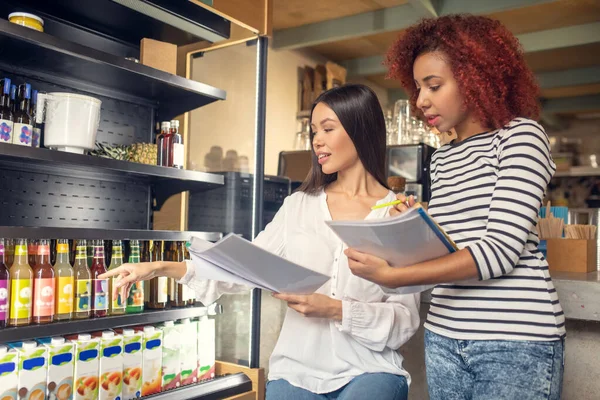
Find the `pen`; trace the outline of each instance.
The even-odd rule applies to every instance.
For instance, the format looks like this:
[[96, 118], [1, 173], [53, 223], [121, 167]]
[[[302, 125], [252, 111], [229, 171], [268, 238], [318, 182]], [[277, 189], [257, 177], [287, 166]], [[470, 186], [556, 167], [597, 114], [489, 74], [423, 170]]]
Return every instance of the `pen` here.
[[[370, 208], [373, 210], [384, 208], [390, 206], [392, 206], [403, 203], [404, 202], [400, 200], [397, 200], [390, 202], [377, 205], [376, 205]], [[410, 208], [410, 206], [407, 199], [404, 203], [406, 206]]]

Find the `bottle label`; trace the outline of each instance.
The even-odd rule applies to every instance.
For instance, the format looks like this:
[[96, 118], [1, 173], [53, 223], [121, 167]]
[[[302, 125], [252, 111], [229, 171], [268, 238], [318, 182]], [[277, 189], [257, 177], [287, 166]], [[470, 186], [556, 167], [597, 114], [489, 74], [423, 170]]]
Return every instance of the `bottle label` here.
[[40, 146], [41, 133], [41, 129], [39, 128], [33, 128], [32, 131], [32, 147], [34, 147], [39, 148]]
[[50, 254], [50, 250], [48, 245], [38, 245], [37, 248], [37, 255], [42, 256], [49, 256]]
[[[111, 307], [112, 310], [124, 310], [125, 306], [126, 296], [125, 292], [126, 288], [122, 287], [123, 288], [113, 289]], [[112, 278], [112, 287], [115, 288], [118, 282], [121, 278], [119, 277]]]
[[94, 253], [93, 257], [96, 258], [104, 258], [104, 248], [101, 246], [94, 246]]
[[184, 145], [180, 143], [173, 143], [173, 166], [182, 168], [184, 164]]
[[157, 302], [160, 303], [166, 303], [168, 299], [168, 278], [164, 277], [159, 277], [157, 280], [157, 293], [158, 291]]
[[75, 307], [75, 312], [86, 312], [90, 310], [91, 284], [91, 280], [87, 279], [83, 279], [81, 280], [77, 280], [76, 284]]
[[[5, 248], [4, 244], [1, 244], [0, 242], [0, 256], [4, 256], [5, 254]], [[0, 241], [1, 243], [1, 239]]]
[[25, 146], [31, 146], [32, 144], [33, 129], [31, 124], [14, 123], [13, 128], [13, 134], [12, 143], [15, 144]]
[[87, 250], [86, 246], [77, 246], [76, 249], [76, 260], [87, 260]]
[[7, 143], [12, 143], [13, 121], [2, 119], [0, 119], [0, 142]]
[[139, 307], [143, 306], [144, 302], [144, 282], [140, 281], [133, 284], [130, 291], [127, 301], [127, 306], [132, 307]]
[[55, 291], [55, 279], [51, 278], [34, 279], [34, 304], [33, 315], [42, 317], [46, 316], [50, 316], [54, 314], [55, 305], [54, 301]]
[[11, 296], [10, 319], [29, 319], [31, 316], [31, 309], [32, 283], [30, 279], [17, 279], [11, 281]]
[[68, 244], [57, 244], [57, 253], [62, 254], [68, 254], [69, 252], [69, 248]]
[[3, 279], [1, 280], [0, 281], [0, 321], [6, 321], [8, 317], [8, 280], [4, 279]]
[[27, 245], [16, 245], [15, 248], [15, 256], [24, 256], [28, 254]]
[[94, 310], [98, 311], [107, 310], [108, 308], [107, 298], [108, 288], [108, 279], [93, 279], [94, 289], [94, 295], [93, 304]]
[[57, 296], [58, 300], [57, 307], [57, 314], [68, 314], [72, 313], [73, 309], [73, 291], [74, 277], [59, 277], [58, 280]]

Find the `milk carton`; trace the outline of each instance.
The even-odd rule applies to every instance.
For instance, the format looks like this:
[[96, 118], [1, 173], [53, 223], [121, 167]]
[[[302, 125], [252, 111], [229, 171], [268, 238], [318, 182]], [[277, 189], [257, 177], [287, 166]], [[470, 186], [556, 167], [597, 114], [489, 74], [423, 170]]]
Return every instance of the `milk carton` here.
[[99, 384], [99, 400], [120, 400], [122, 391], [123, 357], [123, 340], [122, 336], [117, 334], [113, 331], [103, 331], [100, 335], [100, 346], [99, 375], [100, 379]]
[[173, 321], [166, 321], [163, 325], [159, 326], [163, 333], [163, 345], [162, 368], [162, 390], [175, 389], [181, 385], [180, 378], [180, 370], [181, 366], [180, 361], [180, 348], [181, 344], [178, 330]]
[[17, 400], [18, 382], [18, 376], [19, 354], [16, 350], [4, 345], [0, 345], [0, 399], [5, 400]]
[[18, 398], [22, 400], [44, 400], [46, 396], [47, 385], [46, 381], [47, 373], [47, 350], [44, 346], [40, 346], [34, 341], [19, 342], [9, 343], [19, 354], [18, 375]]
[[162, 331], [152, 326], [145, 326], [143, 329], [143, 359], [142, 382], [142, 396], [159, 393], [161, 390], [161, 385], [162, 353]]
[[192, 321], [188, 318], [184, 319], [180, 320], [176, 326], [178, 330], [181, 339], [180, 356], [181, 385], [188, 385], [197, 382], [198, 377], [197, 346], [197, 321]]
[[74, 355], [75, 345], [71, 342], [66, 341], [64, 337], [54, 337], [52, 338], [46, 338], [38, 339], [38, 342], [43, 345], [48, 349], [47, 393], [48, 400], [73, 400], [73, 378], [75, 359]]
[[92, 338], [90, 334], [81, 334], [68, 337], [75, 346], [74, 390], [74, 400], [95, 400], [98, 398], [99, 382], [99, 360], [100, 342], [97, 338]]
[[116, 331], [123, 335], [123, 377], [122, 394], [123, 400], [131, 400], [141, 397], [143, 361], [143, 353], [142, 349], [143, 343], [143, 332], [132, 329], [117, 329]]
[[198, 381], [215, 378], [215, 321], [203, 315], [198, 322], [198, 336], [197, 334], [198, 342]]

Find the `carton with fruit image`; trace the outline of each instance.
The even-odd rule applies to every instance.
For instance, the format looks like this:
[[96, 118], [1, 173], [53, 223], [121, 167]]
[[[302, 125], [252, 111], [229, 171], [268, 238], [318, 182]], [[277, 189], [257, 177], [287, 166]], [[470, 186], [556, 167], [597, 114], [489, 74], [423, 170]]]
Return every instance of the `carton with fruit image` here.
[[163, 333], [163, 344], [162, 367], [162, 390], [168, 390], [177, 388], [181, 385], [180, 378], [181, 380], [180, 371], [181, 366], [180, 361], [180, 350], [181, 342], [178, 330], [173, 321], [167, 321], [159, 327]]
[[18, 387], [17, 395], [19, 400], [44, 400], [46, 397], [47, 383], [46, 385], [47, 363], [47, 349], [33, 341], [20, 342], [10, 343], [8, 344], [19, 353], [18, 374]]
[[90, 334], [81, 334], [67, 337], [75, 344], [74, 390], [74, 400], [95, 400], [98, 398], [99, 382], [99, 360], [100, 342], [97, 338], [92, 338]]
[[198, 381], [213, 379], [215, 376], [215, 321], [207, 317], [209, 316], [202, 316], [198, 322], [198, 372]]
[[198, 377], [197, 336], [197, 321], [192, 321], [188, 318], [184, 319], [180, 320], [176, 326], [178, 330], [181, 341], [180, 357], [181, 385], [188, 385], [197, 382]]
[[99, 380], [99, 400], [121, 400], [122, 384], [123, 362], [123, 339], [121, 335], [117, 335], [114, 331], [102, 331], [104, 332], [94, 334], [94, 336], [99, 336], [100, 340]]
[[15, 350], [5, 345], [0, 345], [0, 400], [17, 400], [18, 382], [18, 373], [19, 353]]
[[68, 342], [62, 337], [54, 337], [52, 338], [44, 338], [38, 339], [38, 342], [43, 345], [48, 349], [47, 395], [49, 400], [73, 400], [73, 376], [75, 359], [74, 354], [75, 347], [72, 342]]
[[161, 330], [157, 329], [153, 326], [145, 326], [142, 331], [143, 335], [143, 354], [142, 387], [142, 396], [159, 393], [161, 389], [162, 352], [162, 342], [163, 334]]
[[123, 400], [131, 400], [141, 397], [142, 379], [143, 354], [142, 350], [143, 342], [143, 332], [139, 331], [137, 332], [133, 329], [115, 329], [119, 333], [123, 335], [123, 373], [122, 396]]

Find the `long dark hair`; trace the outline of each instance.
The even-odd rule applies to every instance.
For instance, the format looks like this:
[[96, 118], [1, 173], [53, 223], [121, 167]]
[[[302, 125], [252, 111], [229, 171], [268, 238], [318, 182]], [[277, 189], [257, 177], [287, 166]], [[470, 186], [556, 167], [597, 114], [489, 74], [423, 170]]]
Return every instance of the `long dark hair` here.
[[[382, 185], [387, 188], [386, 177], [386, 126], [382, 109], [375, 93], [367, 86], [360, 84], [349, 84], [331, 89], [321, 94], [314, 102], [311, 109], [311, 121], [315, 106], [320, 103], [324, 103], [333, 110], [355, 146], [358, 156], [366, 171], [370, 174]], [[337, 173], [329, 174], [323, 173], [313, 147], [312, 152], [312, 166], [306, 178], [298, 190], [310, 194], [316, 194], [327, 185], [337, 179]], [[315, 133], [311, 131], [310, 138], [312, 143]]]

